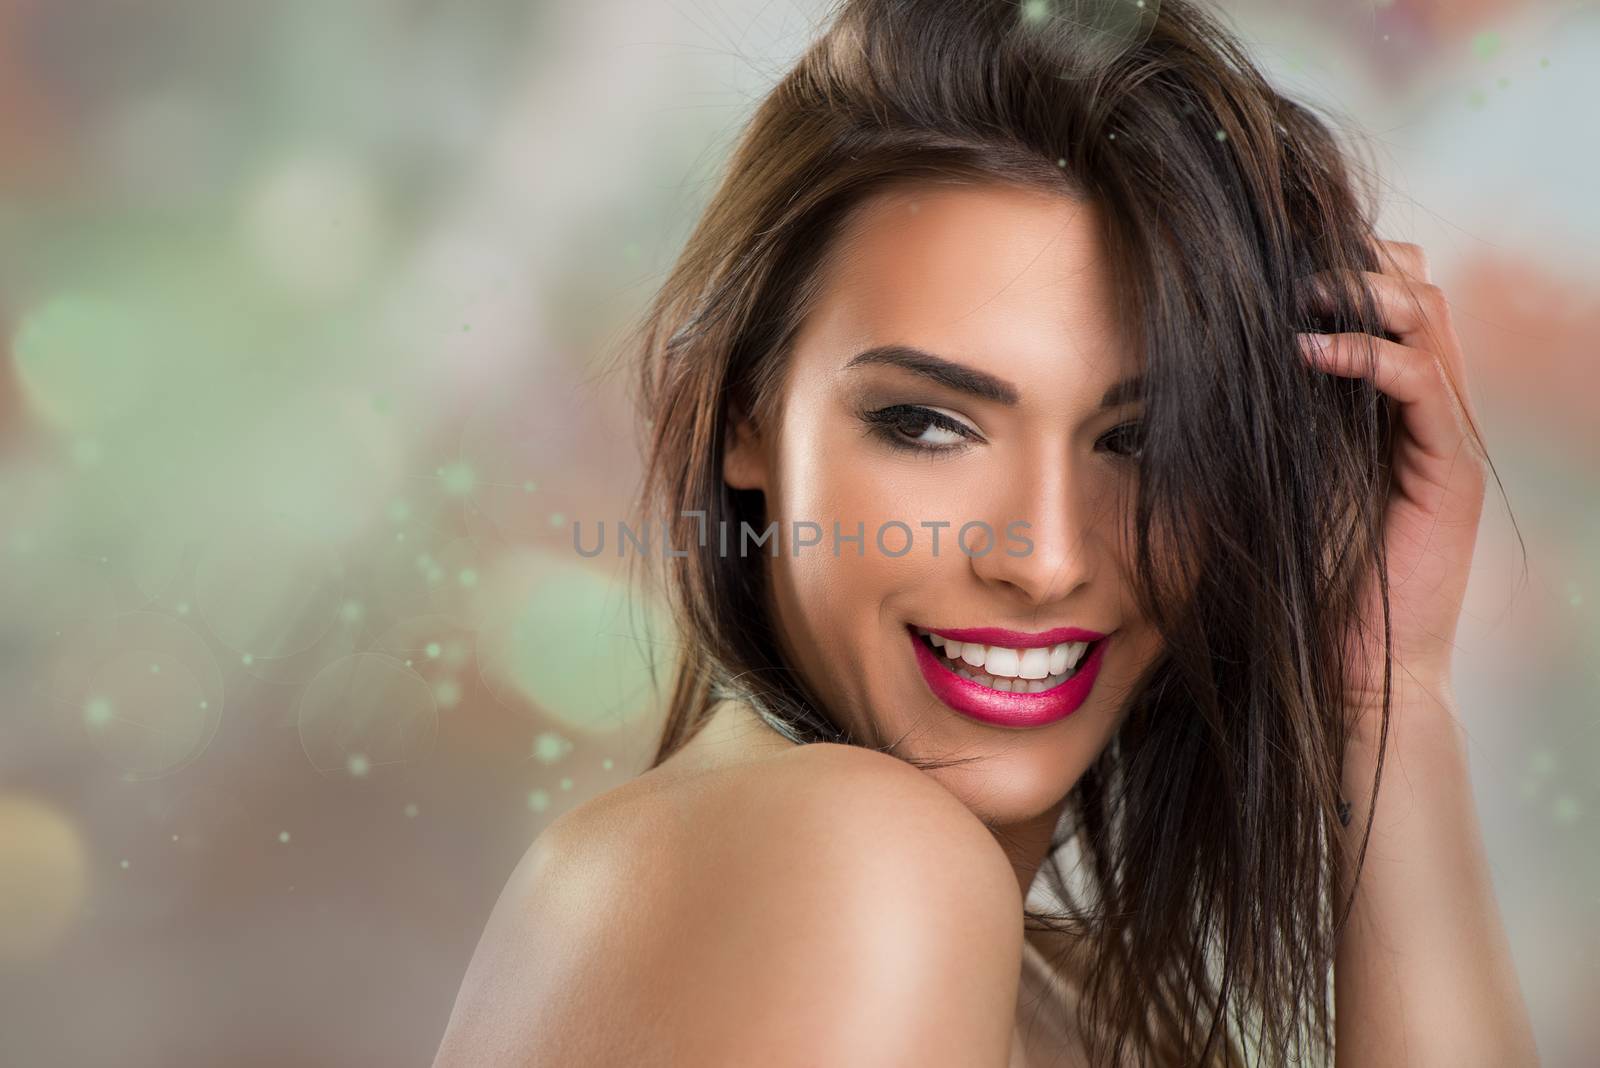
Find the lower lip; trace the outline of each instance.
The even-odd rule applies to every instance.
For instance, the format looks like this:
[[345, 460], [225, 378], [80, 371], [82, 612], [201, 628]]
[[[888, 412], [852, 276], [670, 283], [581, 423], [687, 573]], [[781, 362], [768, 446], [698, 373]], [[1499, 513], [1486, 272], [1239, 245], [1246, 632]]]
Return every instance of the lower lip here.
[[1039, 727], [1063, 719], [1080, 707], [1092, 689], [1109, 637], [1098, 640], [1077, 672], [1070, 678], [1053, 688], [1035, 693], [1010, 693], [996, 690], [962, 677], [945, 664], [952, 661], [937, 652], [916, 632], [908, 628], [919, 668], [929, 688], [940, 701], [959, 713], [992, 725], [1017, 728]]

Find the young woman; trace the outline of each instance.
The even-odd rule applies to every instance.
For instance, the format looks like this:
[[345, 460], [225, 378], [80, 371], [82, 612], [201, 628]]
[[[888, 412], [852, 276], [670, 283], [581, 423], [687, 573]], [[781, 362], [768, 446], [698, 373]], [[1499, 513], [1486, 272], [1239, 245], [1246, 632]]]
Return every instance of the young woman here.
[[664, 732], [650, 770], [553, 822], [512, 877], [473, 959], [436, 1064], [990, 1066], [1150, 1064], [1527, 1065], [1537, 1059], [1475, 824], [1450, 659], [1489, 471], [1447, 306], [1418, 247], [1377, 238], [1340, 150], [1322, 122], [1272, 89], [1224, 30], [1190, 2], [1088, 6], [982, 0], [851, 0], [756, 112], [721, 185], [639, 332], [648, 450], [647, 514], [669, 518], [676, 555], [661, 559], [684, 641]]

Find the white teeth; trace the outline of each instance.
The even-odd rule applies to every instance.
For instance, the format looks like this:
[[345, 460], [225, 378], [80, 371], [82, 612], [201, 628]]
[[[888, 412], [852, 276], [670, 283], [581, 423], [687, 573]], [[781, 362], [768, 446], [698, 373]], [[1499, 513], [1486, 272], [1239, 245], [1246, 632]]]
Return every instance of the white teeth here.
[[1020, 678], [1030, 680], [1042, 679], [1050, 674], [1049, 665], [1051, 650], [1042, 648], [1033, 648], [1024, 651], [1020, 659], [1020, 664], [1018, 674]]
[[1003, 692], [1038, 692], [1059, 685], [1075, 672], [1088, 646], [1089, 642], [1066, 642], [1047, 647], [1023, 649], [952, 640], [918, 627], [916, 632], [925, 637], [951, 661], [951, 668], [959, 675]]
[[1061, 684], [1071, 677], [1070, 673], [1053, 674], [1043, 679], [1033, 680], [1005, 677], [997, 677], [981, 672], [975, 672], [964, 665], [954, 670], [959, 676], [999, 692], [1036, 693], [1050, 689]]
[[[982, 662], [985, 669], [991, 676], [1015, 678], [1019, 673], [1020, 657], [1017, 649], [1000, 646], [987, 647], [987, 652]], [[969, 663], [973, 662], [970, 657], [966, 657]]]

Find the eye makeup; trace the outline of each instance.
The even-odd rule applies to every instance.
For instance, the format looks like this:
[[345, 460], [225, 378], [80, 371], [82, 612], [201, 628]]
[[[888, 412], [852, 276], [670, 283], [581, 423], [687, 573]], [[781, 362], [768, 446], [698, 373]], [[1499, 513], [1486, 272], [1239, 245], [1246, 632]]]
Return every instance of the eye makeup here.
[[984, 440], [977, 431], [963, 422], [937, 409], [915, 404], [894, 404], [862, 412], [861, 417], [871, 435], [894, 449], [916, 452], [945, 453], [964, 449], [970, 445]]
[[[875, 439], [898, 451], [931, 454], [944, 454], [962, 451], [985, 440], [980, 433], [964, 422], [942, 411], [924, 405], [901, 403], [863, 410], [859, 415], [867, 430]], [[1106, 451], [1128, 461], [1136, 461], [1143, 455], [1144, 425], [1141, 420], [1127, 420], [1107, 430], [1096, 442], [1097, 446], [1110, 444]]]

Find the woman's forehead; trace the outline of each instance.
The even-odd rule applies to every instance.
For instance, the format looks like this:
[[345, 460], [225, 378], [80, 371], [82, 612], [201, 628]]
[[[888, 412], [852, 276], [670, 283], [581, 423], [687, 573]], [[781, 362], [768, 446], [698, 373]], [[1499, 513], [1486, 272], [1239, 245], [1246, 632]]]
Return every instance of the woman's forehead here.
[[822, 276], [818, 297], [802, 333], [797, 355], [821, 361], [815, 370], [840, 369], [855, 353], [875, 345], [904, 344], [938, 352], [1014, 379], [1059, 372], [1067, 362], [1092, 365], [1094, 378], [1126, 372], [1125, 347], [1120, 344], [1094, 204], [1024, 187], [995, 184], [953, 187], [928, 185], [898, 188], [872, 197], [852, 215]]

